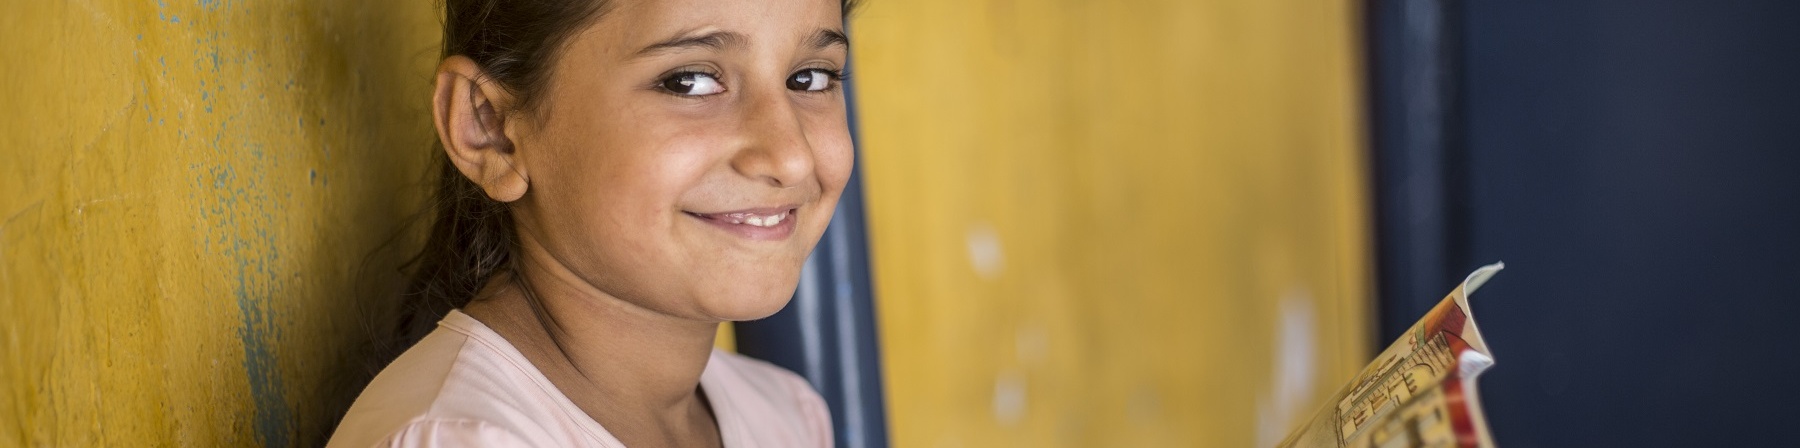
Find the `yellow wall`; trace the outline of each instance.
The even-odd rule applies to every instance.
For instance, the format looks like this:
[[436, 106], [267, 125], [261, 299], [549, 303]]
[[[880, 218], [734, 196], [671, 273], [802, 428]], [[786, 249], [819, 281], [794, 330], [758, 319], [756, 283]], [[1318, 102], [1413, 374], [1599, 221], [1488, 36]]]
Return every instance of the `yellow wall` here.
[[1350, 1], [1168, 0], [1020, 2], [1009, 0], [872, 0], [853, 22], [855, 69], [893, 440], [900, 447], [1081, 446], [1247, 446], [1274, 444], [1294, 418], [1309, 412], [1366, 360], [1370, 330], [1367, 220], [1360, 131], [1356, 10]]
[[358, 354], [368, 349], [361, 319], [373, 312], [358, 300], [357, 276], [369, 255], [379, 277], [391, 279], [392, 254], [375, 250], [417, 206], [421, 169], [432, 140], [426, 108], [438, 43], [431, 1], [295, 0], [245, 2], [225, 0], [101, 1], [10, 1], [0, 17], [0, 135], [7, 137], [0, 153], [0, 383], [0, 446], [172, 446], [316, 445], [368, 373]]
[[[1250, 0], [1014, 3], [1006, 0], [872, 0], [852, 25], [894, 439], [898, 446], [1244, 446], [1335, 387], [1366, 357], [1366, 236], [1358, 139], [1353, 10], [1348, 3]], [[367, 375], [365, 322], [380, 321], [379, 297], [398, 255], [381, 244], [401, 231], [417, 204], [430, 133], [425, 106], [437, 45], [433, 1], [68, 1], [16, 2], [0, 18], [0, 103], [6, 106], [0, 170], [0, 446], [176, 445], [180, 446], [315, 445]]]

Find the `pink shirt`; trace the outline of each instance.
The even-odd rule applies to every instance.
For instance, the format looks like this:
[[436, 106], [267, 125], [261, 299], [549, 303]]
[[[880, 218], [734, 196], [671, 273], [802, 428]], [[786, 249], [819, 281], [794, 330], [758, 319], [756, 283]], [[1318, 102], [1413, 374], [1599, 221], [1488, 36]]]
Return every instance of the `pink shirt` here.
[[[383, 370], [357, 399], [329, 442], [327, 447], [621, 447], [625, 446], [554, 387], [520, 352], [487, 326], [459, 311], [453, 311], [439, 323], [439, 327]], [[833, 442], [829, 413], [821, 397], [798, 375], [762, 361], [715, 350], [699, 380], [716, 418], [724, 445], [730, 448], [830, 447]]]

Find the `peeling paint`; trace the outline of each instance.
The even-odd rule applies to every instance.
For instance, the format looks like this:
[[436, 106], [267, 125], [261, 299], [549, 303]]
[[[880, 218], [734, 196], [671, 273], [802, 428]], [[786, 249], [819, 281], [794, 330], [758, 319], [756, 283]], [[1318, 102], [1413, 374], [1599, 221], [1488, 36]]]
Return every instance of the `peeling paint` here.
[[15, 137], [0, 168], [0, 324], [0, 446], [311, 446], [320, 444], [373, 369], [361, 361], [370, 350], [369, 324], [379, 324], [382, 299], [361, 286], [392, 284], [395, 263], [417, 236], [383, 247], [420, 205], [422, 173], [432, 137], [426, 108], [439, 31], [431, 2], [160, 0], [153, 2], [23, 2], [0, 17], [0, 37], [9, 43], [0, 66], [29, 69], [0, 71], [0, 101], [33, 113], [0, 122], [0, 131]]

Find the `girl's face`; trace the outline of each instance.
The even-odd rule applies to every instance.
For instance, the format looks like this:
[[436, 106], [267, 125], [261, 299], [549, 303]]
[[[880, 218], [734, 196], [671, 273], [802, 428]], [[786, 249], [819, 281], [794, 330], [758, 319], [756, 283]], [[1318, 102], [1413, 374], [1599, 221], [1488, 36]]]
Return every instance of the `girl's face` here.
[[529, 190], [515, 205], [520, 233], [539, 244], [551, 260], [599, 291], [660, 313], [705, 320], [742, 320], [764, 317], [780, 309], [793, 293], [801, 267], [827, 225], [851, 171], [853, 151], [847, 125], [844, 93], [837, 80], [847, 56], [838, 0], [615, 0], [597, 22], [570, 38], [552, 70], [538, 109], [510, 134], [517, 147], [516, 159], [529, 181]]

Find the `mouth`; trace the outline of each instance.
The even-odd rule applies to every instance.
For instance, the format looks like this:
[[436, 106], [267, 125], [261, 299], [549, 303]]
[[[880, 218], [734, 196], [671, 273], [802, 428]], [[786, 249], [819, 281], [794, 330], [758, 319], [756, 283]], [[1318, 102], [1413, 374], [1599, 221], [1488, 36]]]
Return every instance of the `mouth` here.
[[767, 208], [711, 213], [684, 211], [683, 213], [734, 235], [747, 239], [768, 241], [785, 239], [792, 234], [795, 226], [794, 220], [797, 216], [797, 207], [774, 207]]

